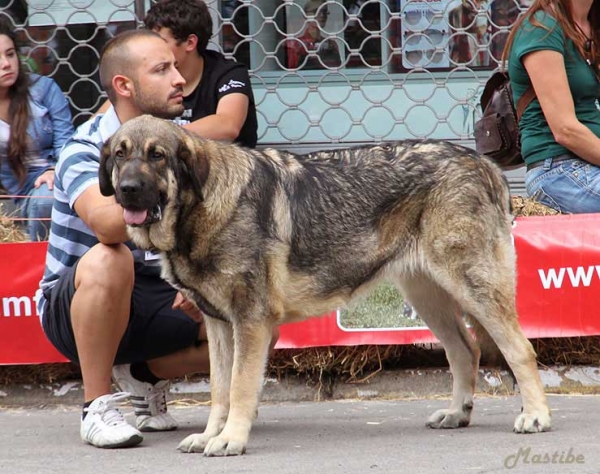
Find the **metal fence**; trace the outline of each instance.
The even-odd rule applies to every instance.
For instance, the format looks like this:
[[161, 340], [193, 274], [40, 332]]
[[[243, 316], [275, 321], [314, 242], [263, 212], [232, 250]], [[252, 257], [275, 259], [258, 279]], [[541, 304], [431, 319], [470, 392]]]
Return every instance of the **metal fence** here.
[[[491, 72], [499, 67], [502, 51], [511, 26], [531, 0], [299, 0], [207, 0], [215, 24], [210, 46], [248, 65], [253, 84], [259, 122], [259, 147], [272, 146], [299, 152], [357, 144], [412, 138], [439, 138], [473, 146], [472, 134], [474, 121], [480, 112], [477, 104], [484, 84]], [[99, 52], [108, 39], [123, 30], [142, 27], [141, 21], [151, 4], [151, 0], [0, 0], [0, 13], [10, 17], [18, 29], [24, 61], [31, 71], [54, 78], [70, 102], [75, 125], [82, 124], [106, 100], [98, 79]], [[524, 168], [506, 173], [513, 194], [524, 195]], [[2, 197], [3, 214], [12, 214], [12, 203]]]
[[[437, 138], [469, 143], [472, 139], [473, 122], [479, 112], [477, 102], [483, 86], [491, 71], [498, 67], [502, 49], [511, 25], [527, 4], [522, 0], [387, 0], [302, 0], [298, 1], [264, 0], [207, 0], [216, 27], [210, 46], [249, 65], [259, 116], [259, 144], [306, 149], [410, 138]], [[107, 39], [123, 29], [137, 28], [150, 5], [149, 0], [0, 0], [0, 12], [9, 15], [20, 29], [25, 59], [31, 70], [54, 78], [69, 98], [76, 125], [88, 118], [105, 99], [98, 80], [98, 52]]]

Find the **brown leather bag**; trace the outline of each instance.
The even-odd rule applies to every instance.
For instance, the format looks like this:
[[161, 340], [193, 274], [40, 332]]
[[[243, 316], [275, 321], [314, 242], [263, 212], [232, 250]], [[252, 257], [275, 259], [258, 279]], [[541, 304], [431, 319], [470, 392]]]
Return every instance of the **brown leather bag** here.
[[530, 86], [520, 98], [515, 109], [509, 78], [506, 72], [500, 71], [493, 74], [487, 82], [483, 91], [480, 102], [483, 113], [482, 118], [475, 122], [474, 133], [476, 148], [477, 152], [487, 155], [503, 169], [512, 169], [517, 168], [525, 164], [521, 155], [519, 129], [518, 125], [523, 112], [536, 96], [534, 89]]

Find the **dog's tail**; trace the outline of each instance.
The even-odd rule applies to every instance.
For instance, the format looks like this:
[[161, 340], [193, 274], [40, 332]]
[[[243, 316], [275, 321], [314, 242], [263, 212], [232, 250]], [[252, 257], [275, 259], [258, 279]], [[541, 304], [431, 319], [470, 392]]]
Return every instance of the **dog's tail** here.
[[512, 223], [514, 219], [510, 187], [507, 177], [498, 166], [487, 157], [483, 157], [480, 169], [483, 174], [483, 182], [485, 183], [490, 203], [496, 207], [502, 220]]

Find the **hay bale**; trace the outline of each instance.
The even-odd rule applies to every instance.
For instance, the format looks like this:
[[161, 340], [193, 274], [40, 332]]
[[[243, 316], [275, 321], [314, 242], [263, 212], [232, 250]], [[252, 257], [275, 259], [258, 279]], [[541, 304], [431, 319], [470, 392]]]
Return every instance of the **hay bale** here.
[[[27, 235], [23, 231], [11, 217], [0, 213], [0, 242], [6, 243], [15, 242], [21, 242], [29, 240]], [[2, 209], [0, 206], [0, 212]]]
[[300, 349], [284, 349], [273, 351], [270, 357], [267, 370], [270, 375], [280, 379], [290, 374], [303, 376], [309, 381], [321, 384], [324, 378], [334, 378], [343, 383], [364, 383], [377, 373], [381, 371], [401, 368], [436, 367], [444, 367], [448, 365], [445, 354], [438, 344], [408, 344], [406, 345], [372, 345], [350, 346], [319, 347]]
[[538, 339], [532, 340], [535, 349], [540, 363], [547, 366], [559, 365], [560, 366], [574, 366], [578, 365], [595, 366], [600, 365], [600, 336], [590, 336], [586, 337], [558, 338]]
[[0, 386], [4, 385], [19, 384], [48, 384], [70, 380], [81, 380], [81, 373], [79, 369], [75, 364], [67, 363], [56, 363], [54, 364], [24, 365], [10, 365], [0, 366]]
[[513, 210], [513, 214], [515, 217], [532, 216], [547, 216], [560, 214], [559, 212], [540, 203], [530, 198], [519, 196], [513, 196], [511, 199]]

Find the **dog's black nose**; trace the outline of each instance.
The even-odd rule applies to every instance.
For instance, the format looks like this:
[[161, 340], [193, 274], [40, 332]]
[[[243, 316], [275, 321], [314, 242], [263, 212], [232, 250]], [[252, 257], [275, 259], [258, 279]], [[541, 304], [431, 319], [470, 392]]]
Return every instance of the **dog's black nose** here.
[[129, 180], [125, 181], [122, 181], [119, 186], [120, 192], [121, 190], [122, 195], [127, 196], [134, 196], [142, 193], [144, 189], [144, 182], [137, 180]]

